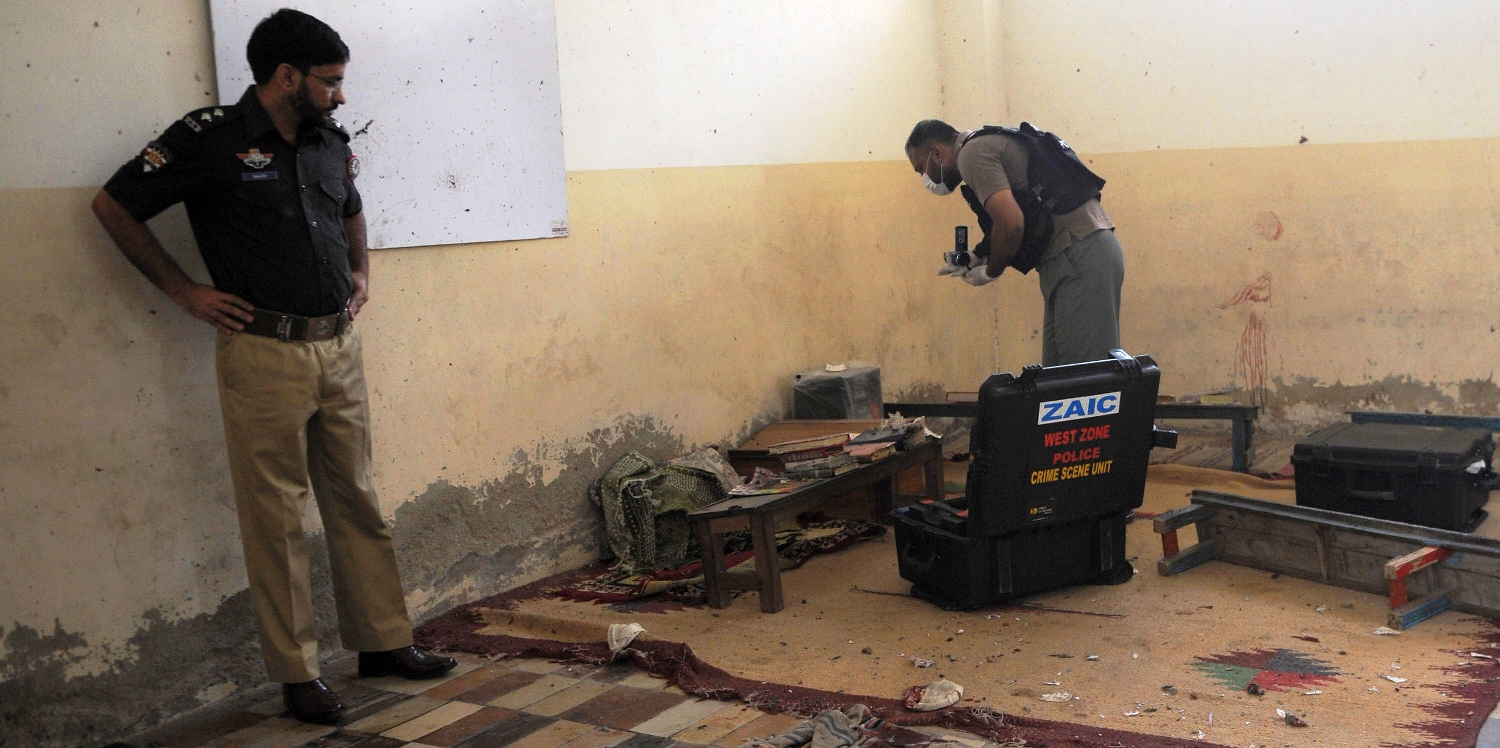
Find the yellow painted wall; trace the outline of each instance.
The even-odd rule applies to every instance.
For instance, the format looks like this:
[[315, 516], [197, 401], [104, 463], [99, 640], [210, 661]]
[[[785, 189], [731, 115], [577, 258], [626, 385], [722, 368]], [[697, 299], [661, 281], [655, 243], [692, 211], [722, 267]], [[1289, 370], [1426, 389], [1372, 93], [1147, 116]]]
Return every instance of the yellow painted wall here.
[[[1112, 154], [1095, 158], [1101, 172], [1111, 178], [1106, 205], [1130, 254], [1121, 333], [1128, 348], [1154, 354], [1162, 366], [1164, 391], [1185, 392], [1223, 385], [1249, 386], [1240, 346], [1254, 313], [1264, 331], [1267, 426], [1298, 434], [1341, 417], [1342, 410], [1360, 408], [1495, 414], [1500, 408], [1493, 379], [1500, 353], [1497, 263], [1500, 254], [1493, 242], [1500, 205], [1500, 140], [1468, 139], [1419, 142], [1321, 145]], [[1264, 300], [1232, 301], [1264, 277]]]

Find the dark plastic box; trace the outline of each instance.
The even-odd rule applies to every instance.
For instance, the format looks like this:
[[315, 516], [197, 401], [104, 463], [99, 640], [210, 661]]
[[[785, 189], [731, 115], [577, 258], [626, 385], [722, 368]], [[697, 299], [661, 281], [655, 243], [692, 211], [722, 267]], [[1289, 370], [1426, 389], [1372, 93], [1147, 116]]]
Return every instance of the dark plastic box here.
[[1018, 378], [1008, 373], [991, 376], [979, 390], [979, 415], [973, 427], [967, 489], [969, 537], [999, 537], [1025, 528], [1068, 523], [1126, 512], [1141, 505], [1151, 450], [1156, 443], [1154, 415], [1161, 371], [1149, 356], [1132, 357], [1116, 349], [1111, 359], [1052, 367], [1026, 367]]
[[827, 371], [826, 367], [811, 370], [792, 375], [793, 419], [883, 419], [883, 399], [879, 366], [857, 361], [844, 363], [845, 369], [838, 371]]
[[1452, 428], [1380, 423], [1340, 423], [1318, 431], [1295, 445], [1292, 460], [1295, 470], [1296, 504], [1346, 513], [1456, 531], [1470, 531], [1486, 516], [1482, 509], [1497, 479], [1491, 468], [1494, 446], [1490, 430], [1479, 428]]
[[1125, 529], [1128, 513], [1036, 527], [998, 537], [975, 538], [956, 534], [925, 522], [920, 510], [910, 505], [892, 511], [900, 576], [913, 584], [912, 594], [948, 608], [969, 609], [1056, 588], [1081, 584], [1119, 584], [1130, 580], [1135, 571], [1125, 559]]

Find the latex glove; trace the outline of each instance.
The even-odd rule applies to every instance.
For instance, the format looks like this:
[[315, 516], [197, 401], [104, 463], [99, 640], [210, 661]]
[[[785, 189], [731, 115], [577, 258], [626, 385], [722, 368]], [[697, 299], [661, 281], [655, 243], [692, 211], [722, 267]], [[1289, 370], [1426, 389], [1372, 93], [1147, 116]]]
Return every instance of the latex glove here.
[[986, 285], [996, 280], [998, 276], [993, 277], [989, 275], [985, 264], [980, 264], [966, 272], [963, 276], [963, 280], [970, 285], [977, 287]]
[[976, 264], [981, 264], [985, 261], [971, 252], [964, 252], [962, 258], [956, 250], [943, 253], [943, 258], [946, 264], [944, 268], [938, 272], [938, 276], [951, 275], [963, 275], [973, 268]]

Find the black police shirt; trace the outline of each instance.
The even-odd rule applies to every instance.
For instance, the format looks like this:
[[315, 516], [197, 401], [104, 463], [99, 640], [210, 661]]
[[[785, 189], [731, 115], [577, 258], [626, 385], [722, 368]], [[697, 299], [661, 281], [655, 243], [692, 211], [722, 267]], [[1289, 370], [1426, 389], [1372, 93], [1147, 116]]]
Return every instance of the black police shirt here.
[[319, 316], [341, 312], [352, 294], [353, 284], [343, 219], [360, 214], [363, 204], [353, 181], [359, 166], [348, 145], [349, 134], [333, 120], [303, 124], [294, 147], [282, 138], [251, 86], [235, 105], [199, 109], [173, 124], [135, 158], [121, 167], [103, 188], [135, 218], [144, 222], [177, 202], [184, 202], [200, 252], [216, 288], [245, 299], [259, 308], [306, 316]]

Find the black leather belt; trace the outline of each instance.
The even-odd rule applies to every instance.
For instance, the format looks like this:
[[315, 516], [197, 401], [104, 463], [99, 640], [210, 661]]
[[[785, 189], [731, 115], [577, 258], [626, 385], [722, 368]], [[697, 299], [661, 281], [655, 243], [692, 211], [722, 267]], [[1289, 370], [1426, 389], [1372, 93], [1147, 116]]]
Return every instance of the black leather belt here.
[[337, 314], [315, 317], [306, 317], [257, 308], [252, 312], [253, 321], [245, 325], [243, 332], [270, 337], [285, 341], [314, 342], [332, 339], [340, 334], [349, 327], [351, 320], [346, 310]]

